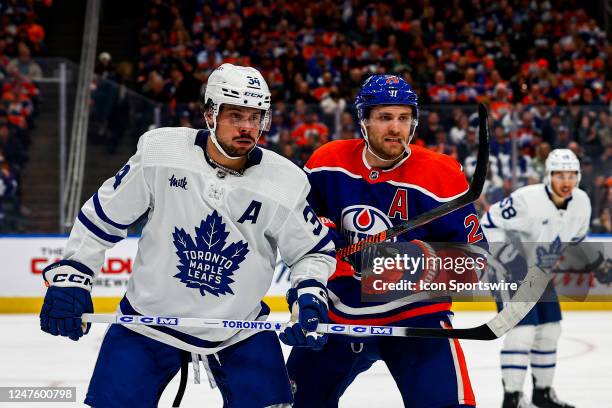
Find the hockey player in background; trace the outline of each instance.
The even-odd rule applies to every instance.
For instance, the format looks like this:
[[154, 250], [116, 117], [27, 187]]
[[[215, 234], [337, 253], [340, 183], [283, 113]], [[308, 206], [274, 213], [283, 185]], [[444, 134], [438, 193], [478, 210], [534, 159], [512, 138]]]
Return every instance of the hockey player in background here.
[[[586, 193], [577, 187], [580, 181], [580, 164], [574, 153], [568, 149], [555, 149], [546, 158], [544, 183], [522, 187], [503, 200], [492, 205], [481, 221], [488, 242], [520, 242], [527, 243], [522, 251], [527, 258], [532, 257], [535, 262], [552, 270], [561, 255], [563, 243], [580, 243], [588, 233], [591, 211], [590, 201]], [[533, 381], [532, 405], [539, 408], [572, 408], [572, 405], [562, 402], [557, 398], [552, 386], [557, 357], [557, 345], [561, 332], [561, 310], [551, 283], [546, 292], [555, 297], [538, 303], [518, 325], [505, 335], [501, 356], [501, 364], [504, 392], [503, 408], [526, 407], [530, 406], [522, 397], [523, 384], [527, 370], [530, 365]], [[517, 271], [523, 263], [525, 270], [528, 261], [519, 255], [519, 251], [506, 243], [494, 255], [507, 270]]]
[[[294, 327], [301, 332], [306, 344], [317, 347], [324, 339], [309, 334], [327, 315], [325, 285], [335, 266], [334, 245], [325, 226], [321, 224], [306, 199], [310, 189], [306, 175], [285, 158], [256, 146], [257, 140], [269, 122], [270, 95], [267, 84], [259, 72], [252, 68], [223, 64], [211, 74], [202, 101], [207, 130], [184, 128], [161, 128], [147, 132], [139, 140], [136, 153], [115, 176], [107, 180], [83, 206], [74, 225], [62, 260], [44, 269], [44, 278], [48, 286], [40, 316], [42, 331], [77, 340], [90, 329], [82, 327], [81, 313], [93, 312], [91, 296], [92, 282], [103, 263], [105, 251], [126, 237], [128, 226], [146, 212], [148, 220], [138, 244], [138, 251], [126, 294], [120, 302], [118, 313], [222, 319], [265, 320], [270, 310], [262, 300], [272, 282], [277, 252], [292, 267], [291, 284], [296, 295], [300, 318]], [[293, 401], [279, 340], [274, 332], [157, 326], [111, 325], [105, 335], [84, 403], [97, 407], [156, 407], [163, 390], [191, 354], [192, 364], [199, 365], [200, 359], [219, 387], [226, 407], [285, 407]]]
[[[336, 226], [338, 235], [352, 243], [406, 221], [464, 193], [468, 186], [460, 165], [450, 157], [409, 144], [418, 122], [417, 95], [403, 78], [393, 75], [374, 75], [364, 81], [355, 102], [364, 139], [333, 141], [317, 149], [305, 166], [312, 188], [309, 201], [317, 213]], [[288, 360], [288, 372], [294, 388], [295, 408], [337, 408], [339, 399], [358, 374], [367, 370], [379, 359], [385, 362], [401, 393], [405, 406], [414, 408], [437, 407], [470, 407], [476, 404], [459, 340], [416, 338], [399, 338], [331, 336], [320, 351], [294, 347]], [[359, 260], [352, 259], [356, 269], [346, 262], [340, 262], [335, 274], [328, 283], [329, 319], [334, 323], [368, 325], [405, 325], [421, 327], [451, 327], [450, 299], [439, 302], [361, 302]], [[408, 251], [413, 257], [432, 256], [431, 249], [424, 241], [474, 243], [484, 240], [473, 205], [469, 205], [428, 224], [397, 237], [408, 245]], [[288, 328], [280, 339], [291, 345], [300, 345]], [[295, 305], [295, 298], [290, 291], [288, 299], [290, 305]], [[336, 247], [347, 245], [337, 241]]]

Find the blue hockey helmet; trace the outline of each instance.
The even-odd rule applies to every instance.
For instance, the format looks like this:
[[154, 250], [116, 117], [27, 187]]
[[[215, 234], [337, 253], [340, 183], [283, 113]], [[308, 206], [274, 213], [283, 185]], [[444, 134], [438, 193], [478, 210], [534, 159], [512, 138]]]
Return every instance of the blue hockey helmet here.
[[363, 84], [355, 100], [355, 103], [360, 121], [367, 118], [368, 108], [380, 105], [407, 105], [413, 107], [413, 117], [418, 120], [418, 97], [412, 88], [402, 77], [395, 75], [372, 75]]

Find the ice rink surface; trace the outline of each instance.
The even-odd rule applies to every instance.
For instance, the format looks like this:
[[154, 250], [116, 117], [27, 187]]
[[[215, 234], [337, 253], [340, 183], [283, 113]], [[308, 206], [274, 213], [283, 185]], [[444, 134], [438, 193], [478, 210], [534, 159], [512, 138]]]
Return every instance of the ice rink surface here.
[[[76, 343], [64, 338], [53, 337], [40, 331], [38, 327], [38, 317], [33, 315], [0, 315], [1, 334], [0, 339], [0, 386], [76, 386], [78, 404], [42, 403], [0, 403], [8, 408], [21, 406], [30, 408], [39, 407], [81, 406], [106, 325], [96, 325], [89, 334]], [[565, 312], [562, 335], [558, 350], [559, 360], [555, 382], [558, 396], [580, 408], [597, 408], [612, 407], [612, 312]], [[462, 341], [471, 377], [479, 408], [500, 407], [502, 394], [501, 377], [498, 361], [501, 340], [489, 342]], [[401, 398], [384, 364], [376, 363], [372, 369], [356, 378], [340, 401], [340, 407], [345, 408], [403, 407]], [[221, 398], [217, 389], [211, 390], [205, 377], [200, 385], [193, 383], [191, 366], [190, 377], [182, 407], [194, 407], [205, 408], [222, 406]], [[485, 322], [494, 314], [486, 312], [459, 312], [454, 319], [454, 327], [465, 327]], [[178, 385], [178, 375], [165, 391], [159, 406], [170, 407]], [[270, 320], [286, 320], [288, 315], [279, 313], [271, 315]], [[529, 375], [526, 387], [531, 387]], [[286, 355], [290, 349], [285, 348]]]

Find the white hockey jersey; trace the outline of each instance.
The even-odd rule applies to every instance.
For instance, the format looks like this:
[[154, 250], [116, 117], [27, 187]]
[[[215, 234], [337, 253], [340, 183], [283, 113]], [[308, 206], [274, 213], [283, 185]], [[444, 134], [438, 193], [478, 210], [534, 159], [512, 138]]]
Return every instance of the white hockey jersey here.
[[573, 189], [572, 197], [566, 200], [564, 208], [557, 208], [553, 202], [547, 187], [543, 184], [536, 184], [520, 188], [499, 202], [492, 205], [481, 221], [481, 226], [489, 243], [506, 242], [514, 238], [523, 243], [535, 243], [529, 245], [530, 250], [526, 255], [532, 264], [536, 263], [534, 251], [538, 249], [538, 243], [542, 243], [542, 248], [550, 253], [553, 243], [557, 251], [561, 249], [561, 243], [578, 243], [584, 239], [588, 231], [591, 213], [590, 201], [586, 193], [578, 188]]
[[[204, 152], [209, 132], [185, 128], [161, 128], [145, 133], [139, 140], [137, 152], [115, 176], [107, 180], [81, 209], [67, 244], [65, 257], [83, 263], [96, 273], [101, 269], [105, 251], [127, 236], [127, 226], [148, 211], [148, 220], [138, 244], [138, 250], [126, 294], [119, 307], [119, 313], [186, 317], [253, 320], [264, 319], [270, 310], [261, 301], [271, 284], [278, 250], [286, 263], [291, 266], [293, 286], [304, 279], [314, 279], [324, 284], [335, 268], [334, 247], [326, 227], [322, 225], [306, 201], [310, 188], [305, 174], [290, 161], [274, 153], [257, 147], [250, 154], [243, 177], [227, 174], [209, 162]], [[250, 336], [254, 332], [222, 329], [152, 327], [128, 325], [130, 329], [176, 347], [203, 354], [210, 354]]]

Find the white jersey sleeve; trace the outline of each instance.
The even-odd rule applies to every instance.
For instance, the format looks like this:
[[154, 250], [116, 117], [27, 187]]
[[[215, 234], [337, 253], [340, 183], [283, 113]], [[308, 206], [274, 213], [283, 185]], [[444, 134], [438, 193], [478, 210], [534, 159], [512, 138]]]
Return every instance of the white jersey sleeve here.
[[516, 192], [491, 206], [480, 222], [488, 242], [503, 242], [506, 238], [506, 231], [512, 231], [521, 232], [529, 230], [530, 226], [530, 219], [528, 205], [524, 195]]
[[307, 279], [314, 279], [326, 285], [328, 279], [335, 269], [335, 248], [327, 227], [322, 224], [314, 211], [308, 203], [306, 199], [310, 189], [306, 176], [300, 172], [300, 178], [301, 192], [296, 195], [295, 203], [290, 209], [282, 210], [284, 221], [277, 234], [278, 246], [282, 258], [291, 268], [291, 287], [295, 286], [300, 282]]
[[137, 151], [119, 171], [116, 175], [106, 180], [93, 196], [82, 207], [73, 226], [66, 248], [64, 258], [73, 260], [83, 263], [96, 273], [101, 269], [104, 261], [105, 251], [127, 236], [127, 227], [147, 211], [152, 204], [151, 191], [145, 179], [143, 162], [143, 137], [139, 141]]

